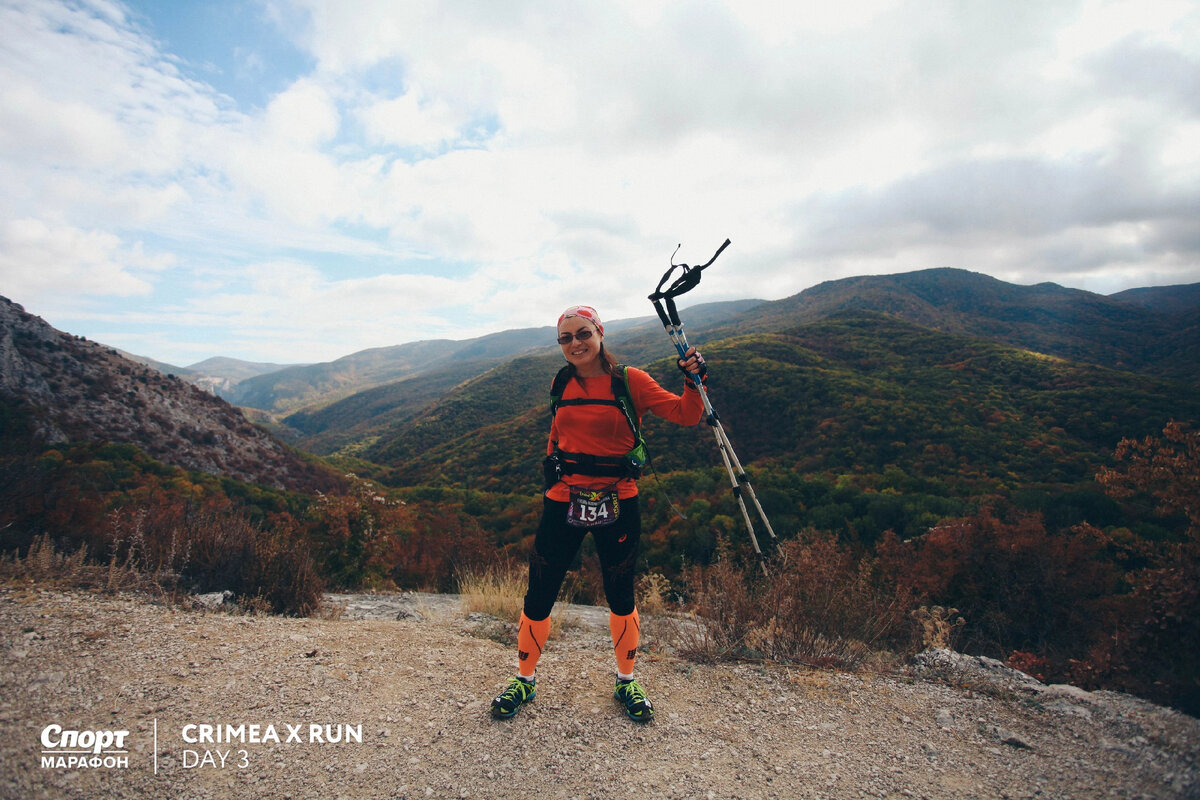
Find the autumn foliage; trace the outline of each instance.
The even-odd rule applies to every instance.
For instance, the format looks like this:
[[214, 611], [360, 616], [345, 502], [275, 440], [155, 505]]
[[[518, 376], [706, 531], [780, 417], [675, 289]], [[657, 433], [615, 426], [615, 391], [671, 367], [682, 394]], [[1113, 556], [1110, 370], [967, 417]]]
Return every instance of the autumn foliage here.
[[1163, 513], [1187, 515], [1186, 536], [1148, 539], [1121, 527], [1104, 529], [1085, 523], [1048, 530], [1043, 517], [998, 500], [967, 516], [944, 520], [923, 534], [902, 541], [890, 531], [868, 546], [812, 529], [781, 545], [771, 562], [769, 577], [763, 577], [754, 561], [725, 544], [713, 564], [691, 566], [684, 582], [704, 627], [690, 639], [691, 649], [704, 658], [766, 657], [812, 664], [856, 665], [870, 649], [906, 654], [926, 646], [952, 646], [964, 652], [995, 657], [1042, 680], [1124, 691], [1200, 714], [1200, 576], [1199, 444], [1197, 434], [1173, 423], [1158, 437], [1122, 441], [1114, 456], [1118, 466], [1104, 470], [1098, 478], [1111, 494], [1126, 501], [1149, 496]]
[[326, 589], [397, 588], [448, 591], [459, 570], [481, 564], [495, 551], [487, 533], [459, 501], [410, 503], [383, 495], [370, 483], [346, 475], [346, 492], [312, 497], [165, 467], [129, 445], [87, 443], [55, 446], [39, 453], [12, 455], [0, 461], [0, 493], [11, 500], [0, 506], [0, 552], [7, 554], [9, 567], [23, 562], [38, 541], [59, 554], [83, 553], [92, 563], [118, 563], [143, 575], [160, 590], [168, 592], [230, 591], [246, 607], [304, 616], [317, 610]]
[[1115, 452], [1116, 467], [1103, 469], [1097, 479], [1116, 497], [1132, 499], [1140, 495], [1152, 497], [1163, 514], [1182, 514], [1187, 520], [1186, 536], [1178, 540], [1146, 541], [1126, 534], [1112, 541], [1117, 558], [1130, 565], [1126, 575], [1128, 590], [1113, 599], [1111, 635], [1098, 639], [1076, 671], [1079, 682], [1121, 689], [1165, 702], [1173, 702], [1195, 714], [1200, 712], [1200, 597], [1200, 434], [1174, 421], [1165, 427], [1163, 436], [1121, 441]]
[[[852, 668], [937, 645], [998, 658], [1045, 681], [1122, 690], [1200, 714], [1200, 668], [1193, 643], [1200, 640], [1200, 520], [1195, 502], [1200, 465], [1197, 434], [1173, 423], [1159, 436], [1122, 441], [1097, 481], [1136, 525], [1095, 524], [1086, 518], [1114, 514], [1091, 490], [1040, 488], [1036, 504], [1027, 490], [966, 501], [948, 496], [936, 483], [891, 470], [850, 480], [817, 476], [800, 479], [782, 469], [755, 481], [782, 537], [765, 576], [747, 544], [719, 473], [700, 471], [663, 476], [665, 487], [685, 508], [687, 520], [674, 515], [660, 490], [645, 492], [643, 570], [671, 583], [672, 606], [695, 615], [681, 646], [698, 659], [749, 658]], [[531, 496], [429, 487], [393, 490], [347, 475], [345, 492], [310, 497], [164, 467], [128, 445], [78, 444], [8, 455], [0, 464], [0, 491], [13, 501], [0, 506], [0, 532], [9, 567], [37, 562], [134, 566], [167, 591], [232, 591], [246, 606], [294, 614], [312, 613], [326, 589], [404, 589], [454, 591], [459, 577], [500, 561], [519, 564], [527, 554], [539, 507]], [[603, 602], [594, 551], [585, 545], [570, 586], [570, 600]], [[80, 553], [69, 560], [49, 558], [48, 542], [61, 554]]]

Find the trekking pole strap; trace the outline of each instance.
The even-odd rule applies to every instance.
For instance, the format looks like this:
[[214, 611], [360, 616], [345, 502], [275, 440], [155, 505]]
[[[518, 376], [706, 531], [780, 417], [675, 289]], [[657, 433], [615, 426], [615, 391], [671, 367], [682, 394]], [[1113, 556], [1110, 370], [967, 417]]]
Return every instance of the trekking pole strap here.
[[[702, 265], [694, 266], [673, 263], [673, 256], [671, 266], [663, 275], [658, 284], [654, 293], [648, 297], [654, 304], [660, 318], [666, 327], [670, 325], [680, 326], [678, 314], [674, 301], [675, 298], [689, 291], [699, 284], [703, 270], [712, 264], [716, 259], [731, 242], [728, 237], [710, 259]], [[664, 287], [676, 268], [682, 268], [683, 274], [678, 278], [664, 291]], [[665, 301], [666, 308], [664, 312], [660, 301]]]

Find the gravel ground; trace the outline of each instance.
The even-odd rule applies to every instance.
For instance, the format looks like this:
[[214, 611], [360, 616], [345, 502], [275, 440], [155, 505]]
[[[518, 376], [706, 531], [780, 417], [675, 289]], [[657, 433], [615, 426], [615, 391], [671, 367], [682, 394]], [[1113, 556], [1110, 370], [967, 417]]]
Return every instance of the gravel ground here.
[[[140, 597], [0, 586], [0, 794], [7, 798], [606, 798], [1167, 798], [1200, 796], [1200, 720], [1122, 695], [1040, 684], [994, 663], [942, 651], [922, 654], [910, 675], [847, 673], [754, 665], [697, 665], [672, 654], [665, 626], [653, 620], [637, 670], [659, 713], [644, 727], [629, 721], [612, 698], [612, 659], [603, 609], [571, 609], [540, 663], [538, 698], [510, 721], [492, 720], [487, 704], [513, 671], [513, 648], [501, 642], [509, 626], [493, 618], [463, 613], [453, 598], [406, 595], [337, 597], [340, 617], [296, 619], [183, 609]], [[195, 742], [203, 725], [243, 727], [243, 741]], [[74, 730], [89, 765], [67, 764], [70, 733]]]

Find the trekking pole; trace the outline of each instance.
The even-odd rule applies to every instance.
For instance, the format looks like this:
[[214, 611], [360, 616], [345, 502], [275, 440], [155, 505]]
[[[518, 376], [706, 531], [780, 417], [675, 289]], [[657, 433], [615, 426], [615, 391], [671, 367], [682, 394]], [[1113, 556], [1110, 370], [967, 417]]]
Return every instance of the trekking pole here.
[[[748, 495], [771, 538], [777, 538], [747, 476], [709, 399], [705, 388], [698, 375], [691, 380], [700, 393], [706, 415], [706, 421], [712, 429], [753, 546], [765, 576], [767, 568], [743, 494]], [[682, 360], [689, 347], [674, 299], [698, 285], [703, 270], [713, 263], [730, 242], [727, 238], [709, 261], [702, 265], [675, 264], [672, 257], [671, 267], [663, 276], [655, 291], [649, 298]], [[683, 272], [665, 291], [664, 286], [676, 268], [682, 268]]]

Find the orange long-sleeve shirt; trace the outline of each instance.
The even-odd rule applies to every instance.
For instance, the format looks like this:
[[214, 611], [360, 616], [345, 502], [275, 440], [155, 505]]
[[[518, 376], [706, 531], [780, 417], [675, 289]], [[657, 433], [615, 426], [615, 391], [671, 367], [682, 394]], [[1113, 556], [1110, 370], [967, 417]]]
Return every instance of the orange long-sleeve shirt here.
[[[623, 456], [636, 445], [633, 433], [620, 409], [613, 406], [591, 405], [569, 405], [559, 407], [552, 424], [547, 449], [548, 454], [553, 453], [556, 446], [563, 451], [601, 456]], [[683, 395], [676, 395], [663, 388], [645, 371], [630, 366], [627, 372], [629, 385], [639, 424], [645, 412], [649, 411], [662, 418], [681, 425], [696, 425], [703, 416], [704, 410], [700, 393], [686, 381]], [[569, 380], [563, 392], [562, 400], [583, 398], [614, 399], [611, 377], [607, 375], [591, 378]], [[614, 479], [581, 475], [568, 475], [549, 489], [545, 494], [551, 500], [567, 502], [570, 496], [567, 484], [580, 487], [597, 489], [613, 485]], [[617, 481], [618, 498], [624, 499], [635, 496], [638, 492], [636, 480], [627, 478]]]

